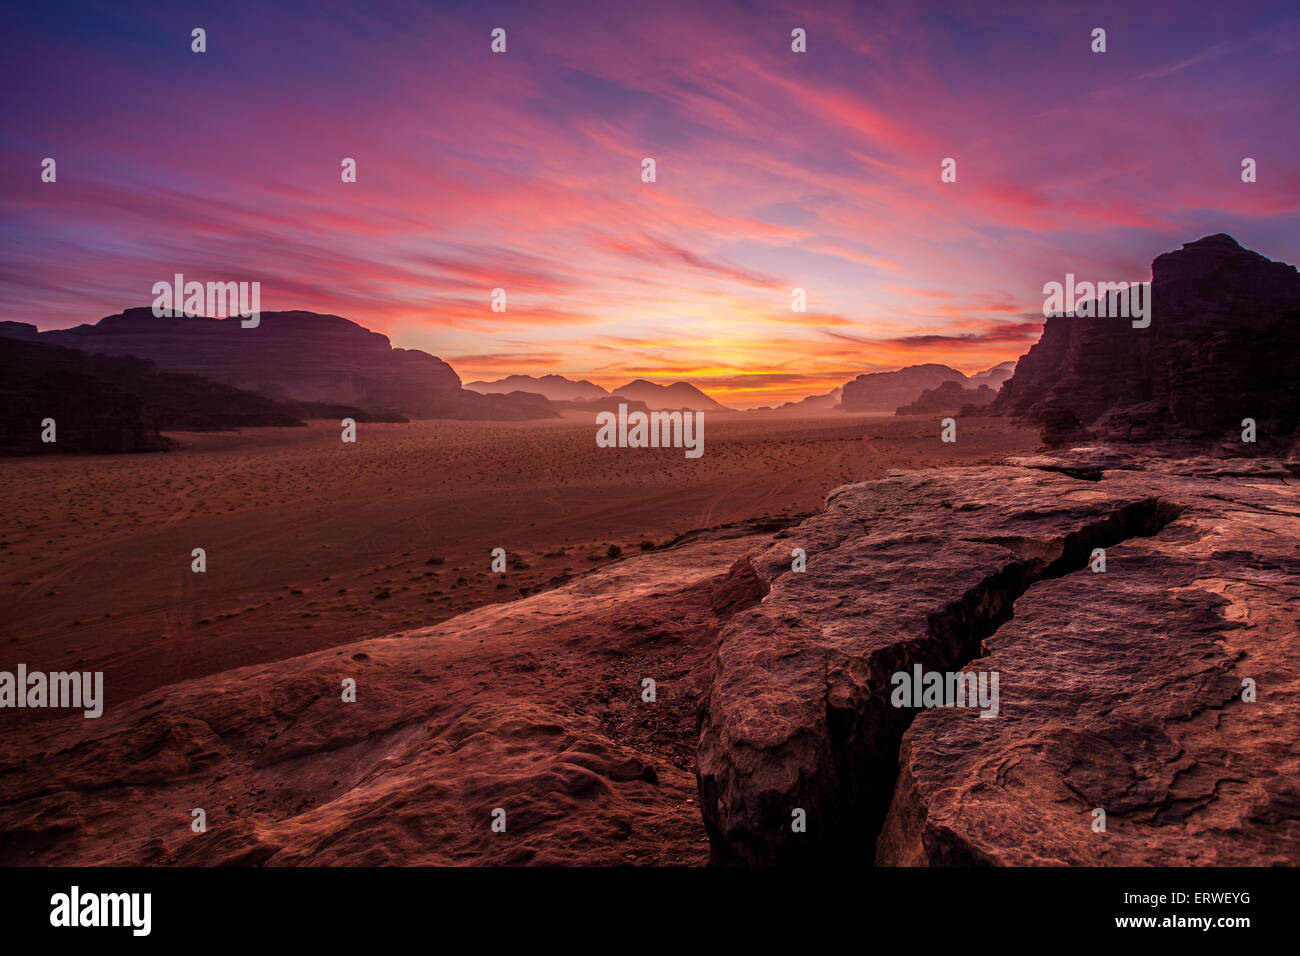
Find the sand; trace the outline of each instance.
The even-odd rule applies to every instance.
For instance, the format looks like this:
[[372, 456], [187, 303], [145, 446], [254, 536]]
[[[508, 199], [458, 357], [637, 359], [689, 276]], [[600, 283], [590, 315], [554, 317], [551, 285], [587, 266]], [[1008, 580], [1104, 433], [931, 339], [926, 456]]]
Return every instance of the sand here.
[[[101, 670], [116, 702], [183, 680], [430, 625], [486, 604], [514, 600], [607, 563], [611, 546], [629, 554], [661, 545], [684, 532], [753, 518], [813, 512], [836, 485], [879, 476], [887, 470], [997, 461], [1035, 448], [1037, 435], [1000, 419], [962, 419], [956, 444], [940, 443], [936, 418], [833, 415], [800, 419], [771, 415], [707, 416], [704, 457], [689, 461], [679, 449], [600, 449], [589, 416], [535, 423], [433, 421], [361, 425], [356, 445], [342, 443], [337, 423], [204, 434], [171, 433], [184, 447], [161, 455], [12, 458], [1, 463], [0, 587], [6, 611], [0, 630], [0, 662], [44, 670]], [[6, 725], [58, 716], [57, 712], [27, 710], [0, 714]], [[490, 573], [491, 551], [500, 546], [510, 555], [507, 575]], [[193, 548], [206, 549], [207, 572], [191, 572]]]

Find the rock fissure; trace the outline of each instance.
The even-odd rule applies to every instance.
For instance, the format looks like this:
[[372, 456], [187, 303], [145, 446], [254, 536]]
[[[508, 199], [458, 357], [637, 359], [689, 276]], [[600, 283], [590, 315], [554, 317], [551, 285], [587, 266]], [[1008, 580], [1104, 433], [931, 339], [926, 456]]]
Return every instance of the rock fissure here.
[[[959, 635], [956, 655], [937, 670], [958, 671], [983, 656], [984, 643], [1014, 617], [1014, 606], [1036, 582], [1059, 578], [1086, 570], [1094, 548], [1111, 548], [1133, 538], [1154, 536], [1179, 517], [1184, 507], [1159, 498], [1149, 498], [1126, 506], [1067, 535], [1060, 557], [1042, 567], [1037, 558], [1003, 569], [983, 581], [975, 596], [969, 593], [937, 614], [931, 625], [932, 635], [949, 634]], [[894, 772], [888, 781], [862, 810], [876, 831], [870, 846], [871, 859], [875, 859], [875, 847], [897, 785], [897, 769], [903, 734], [919, 711], [900, 709], [902, 728], [890, 734], [884, 765], [873, 769], [877, 774], [886, 770], [891, 752]]]
[[[946, 517], [942, 535], [895, 516], [869, 524], [869, 535], [817, 557], [835, 570], [814, 594], [805, 595], [807, 577], [772, 567], [773, 586], [763, 605], [739, 616], [725, 628], [716, 653], [711, 687], [701, 709], [698, 776], [702, 810], [715, 864], [849, 863], [875, 858], [877, 841], [896, 793], [902, 737], [920, 710], [892, 706], [890, 676], [921, 665], [924, 671], [957, 672], [982, 655], [985, 642], [1014, 616], [1014, 604], [1035, 584], [1087, 569], [1093, 550], [1157, 534], [1182, 514], [1183, 506], [1165, 497], [1150, 494], [1093, 503], [1085, 508], [1018, 508], [1008, 501], [992, 519], [980, 509], [944, 509], [949, 515], [973, 515], [968, 522], [997, 533], [969, 536], [961, 519]], [[820, 666], [788, 652], [806, 645]], [[804, 832], [791, 825], [798, 810], [808, 822]], [[1052, 479], [1078, 488], [1075, 478]]]

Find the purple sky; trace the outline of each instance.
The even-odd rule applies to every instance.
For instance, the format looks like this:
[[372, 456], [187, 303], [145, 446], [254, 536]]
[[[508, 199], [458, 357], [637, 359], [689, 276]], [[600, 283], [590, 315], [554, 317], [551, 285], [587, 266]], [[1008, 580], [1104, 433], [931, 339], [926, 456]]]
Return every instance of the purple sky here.
[[[152, 301], [152, 283], [172, 278], [261, 281], [263, 309], [303, 308], [339, 314], [449, 360], [465, 380], [552, 371], [615, 386], [634, 377], [691, 381], [734, 405], [768, 404], [826, 390], [860, 372], [934, 360], [971, 372], [1025, 352], [1041, 328], [1042, 285], [1069, 272], [1112, 281], [1146, 279], [1153, 256], [1218, 231], [1275, 259], [1300, 261], [1300, 10], [1292, 3], [1105, 3], [1052, 7], [985, 2], [959, 4], [340, 4], [266, 5], [14, 4], [6, 7], [0, 142], [0, 318], [62, 328]], [[507, 53], [489, 51], [492, 28], [507, 29]], [[191, 28], [207, 30], [207, 53], [190, 52]], [[342, 158], [357, 159], [358, 182], [340, 182]], [[1258, 161], [1258, 183], [1241, 182], [1242, 158]], [[1090, 52], [1092, 28], [1107, 30], [1107, 53]], [[57, 160], [57, 183], [40, 182], [42, 158]], [[792, 28], [806, 29], [808, 53], [791, 52]], [[957, 183], [939, 181], [944, 157], [957, 160]], [[794, 286], [807, 289], [807, 313], [790, 310]], [[657, 160], [657, 183], [641, 182], [642, 158]], [[508, 292], [507, 312], [489, 310], [494, 287]]]

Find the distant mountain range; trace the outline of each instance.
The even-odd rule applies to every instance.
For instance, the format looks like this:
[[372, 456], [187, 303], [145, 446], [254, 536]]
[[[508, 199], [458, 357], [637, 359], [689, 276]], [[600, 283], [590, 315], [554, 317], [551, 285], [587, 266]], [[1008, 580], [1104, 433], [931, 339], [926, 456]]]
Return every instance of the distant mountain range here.
[[696, 411], [732, 411], [724, 405], [711, 398], [695, 386], [685, 382], [677, 382], [667, 386], [659, 385], [639, 379], [613, 390], [613, 394], [632, 400], [644, 402], [648, 407], [654, 410], [666, 409], [670, 410], [685, 409]]
[[[135, 308], [72, 328], [41, 332], [34, 324], [0, 321], [0, 395], [8, 399], [0, 416], [0, 449], [11, 452], [159, 450], [172, 444], [159, 431], [299, 424], [309, 417], [354, 418], [359, 421], [402, 421], [411, 418], [514, 420], [553, 418], [572, 413], [595, 414], [625, 403], [633, 410], [734, 411], [686, 381], [660, 385], [641, 378], [609, 391], [591, 382], [557, 375], [514, 375], [463, 387], [451, 365], [423, 351], [393, 348], [387, 338], [341, 316], [294, 311], [262, 313], [258, 327], [244, 328], [236, 318], [157, 318], [149, 308]], [[916, 398], [935, 381], [999, 384], [1015, 363], [1006, 363], [970, 378], [944, 366], [926, 366], [861, 376], [842, 389], [786, 403], [774, 411], [794, 414], [826, 414], [838, 408], [888, 411]], [[53, 446], [39, 442], [39, 422], [50, 416], [59, 421], [60, 439]]]
[[[149, 308], [135, 308], [72, 328], [41, 332], [31, 323], [0, 321], [0, 453], [161, 451], [174, 444], [159, 432], [301, 424], [310, 417], [353, 418], [359, 421], [404, 421], [410, 418], [517, 420], [556, 418], [567, 412], [595, 413], [626, 404], [632, 410], [669, 409], [728, 410], [685, 381], [662, 387], [639, 379], [611, 393], [593, 383], [549, 375], [538, 378], [520, 375], [464, 389], [451, 365], [423, 351], [393, 348], [386, 337], [339, 316], [298, 311], [262, 313], [257, 327], [244, 328], [237, 318], [157, 318]], [[56, 423], [57, 442], [41, 442], [41, 422], [52, 417]]]
[[541, 377], [514, 375], [492, 382], [481, 381], [469, 383], [464, 387], [486, 394], [510, 391], [521, 391], [540, 395], [554, 402], [588, 402], [613, 396], [620, 397], [639, 403], [652, 410], [672, 410], [685, 409], [705, 411], [732, 411], [728, 407], [718, 402], [693, 385], [682, 381], [662, 386], [640, 378], [610, 391], [587, 380], [572, 380], [556, 374], [549, 374]]
[[552, 401], [583, 401], [606, 397], [610, 394], [606, 389], [585, 380], [574, 381], [557, 374], [550, 374], [540, 377], [517, 374], [492, 382], [478, 381], [467, 383], [464, 388], [484, 394], [499, 394], [517, 391], [539, 394]]
[[[921, 407], [949, 408], [955, 398], [961, 398], [955, 409], [967, 404], [986, 405], [990, 402], [989, 389], [995, 392], [1013, 375], [1017, 362], [1008, 361], [969, 376], [945, 365], [930, 364], [911, 366], [894, 371], [862, 374], [843, 387], [773, 407], [769, 406], [752, 410], [793, 414], [825, 414], [836, 410], [892, 413], [904, 405], [921, 402]], [[569, 407], [583, 408], [597, 398], [621, 397], [637, 401], [654, 410], [683, 409], [706, 411], [735, 411], [688, 382], [661, 385], [639, 379], [609, 391], [589, 381], [569, 379], [555, 373], [539, 377], [515, 374], [495, 381], [475, 381], [464, 387], [487, 394], [514, 391], [532, 393]], [[951, 381], [960, 391], [945, 390], [941, 399], [923, 399], [925, 393]]]
[[950, 381], [961, 387], [976, 390], [982, 385], [997, 390], [1012, 376], [1016, 366], [1016, 362], [1005, 362], [969, 377], [957, 370], [942, 364], [925, 364], [907, 367], [894, 371], [862, 374], [844, 385], [841, 403], [842, 410], [854, 412], [896, 412], [900, 407], [917, 402], [924, 392], [937, 389]]
[[[639, 378], [610, 392], [587, 380], [519, 375], [464, 387], [449, 364], [420, 350], [394, 349], [387, 338], [339, 316], [294, 311], [262, 313], [259, 326], [245, 330], [237, 319], [157, 318], [141, 307], [70, 329], [40, 332], [31, 324], [0, 321], [0, 448], [31, 451], [35, 422], [60, 417], [60, 450], [151, 450], [168, 446], [157, 431], [297, 423], [308, 417], [356, 417], [359, 421], [440, 418], [511, 420], [555, 418], [566, 412], [607, 410], [625, 401], [634, 408], [734, 411], [685, 381], [662, 386]], [[1156, 258], [1152, 265], [1152, 322], [1138, 329], [1125, 320], [1055, 316], [1046, 320], [1041, 339], [1023, 357], [968, 376], [946, 365], [928, 364], [859, 375], [840, 388], [766, 411], [919, 413], [959, 411], [971, 405], [1040, 425], [1046, 445], [1091, 441], [1218, 440], [1239, 449], [1244, 418], [1257, 422], [1260, 449], [1286, 448], [1300, 431], [1300, 276], [1295, 267], [1244, 249], [1231, 237], [1218, 233]]]

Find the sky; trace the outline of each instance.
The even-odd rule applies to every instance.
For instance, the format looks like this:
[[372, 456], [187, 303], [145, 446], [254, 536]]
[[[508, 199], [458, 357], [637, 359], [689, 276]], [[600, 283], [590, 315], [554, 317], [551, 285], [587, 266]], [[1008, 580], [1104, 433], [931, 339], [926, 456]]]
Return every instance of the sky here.
[[[861, 373], [937, 361], [971, 373], [1025, 353], [1042, 330], [1043, 283], [1075, 275], [1105, 282], [1147, 279], [1154, 256], [1219, 231], [1276, 260], [1300, 262], [1300, 9], [1292, 2], [766, 4], [700, 0], [690, 3], [365, 3], [75, 4], [7, 2], [0, 20], [0, 318], [60, 329], [151, 302], [158, 280], [260, 281], [262, 310], [301, 309], [337, 314], [447, 360], [466, 381], [553, 372], [614, 387], [634, 378], [691, 382], [727, 404], [752, 408], [826, 391]], [[1241, 182], [1243, 158], [1257, 161], [1257, 182]], [[56, 159], [57, 181], [41, 182], [43, 158]], [[792, 52], [792, 29], [806, 30], [807, 53]], [[205, 29], [207, 52], [191, 52], [193, 28]], [[342, 182], [342, 159], [356, 159], [356, 183]], [[506, 52], [491, 52], [493, 29], [506, 30]], [[1106, 53], [1092, 52], [1094, 28], [1106, 30]], [[944, 159], [955, 159], [956, 182], [940, 181]], [[655, 159], [656, 182], [642, 182], [643, 159]], [[491, 311], [494, 288], [506, 290], [506, 311]], [[805, 289], [806, 312], [792, 310], [792, 289]]]

